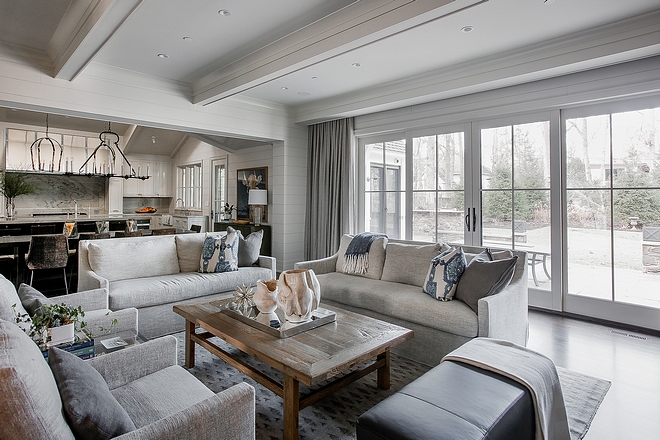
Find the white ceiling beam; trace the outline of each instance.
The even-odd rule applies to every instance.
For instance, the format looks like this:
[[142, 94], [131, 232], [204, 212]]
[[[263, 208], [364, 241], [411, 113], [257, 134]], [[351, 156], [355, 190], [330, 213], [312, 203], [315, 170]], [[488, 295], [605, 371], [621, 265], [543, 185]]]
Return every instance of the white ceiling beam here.
[[71, 81], [82, 71], [140, 4], [142, 0], [82, 0], [72, 2], [64, 17], [60, 22], [46, 50], [53, 62], [54, 77], [60, 79]]
[[318, 21], [264, 47], [198, 80], [193, 83], [193, 103], [205, 105], [242, 92], [275, 79], [395, 34], [488, 1], [484, 0], [363, 0], [332, 14]]
[[124, 145], [125, 143], [124, 152], [125, 155], [129, 154], [132, 148], [136, 144], [136, 140], [140, 131], [143, 128], [134, 124], [131, 124], [124, 134]]
[[171, 159], [175, 159], [174, 158], [182, 148], [190, 137], [186, 134], [184, 134], [181, 138], [181, 139], [171, 153], [170, 156]]

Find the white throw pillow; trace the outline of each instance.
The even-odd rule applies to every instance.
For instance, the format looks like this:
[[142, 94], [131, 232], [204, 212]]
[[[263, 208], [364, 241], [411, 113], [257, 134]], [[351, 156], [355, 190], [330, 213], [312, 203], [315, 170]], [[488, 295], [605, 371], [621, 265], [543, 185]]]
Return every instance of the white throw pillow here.
[[238, 256], [239, 240], [238, 233], [235, 231], [221, 237], [209, 236], [204, 240], [200, 261], [200, 267], [199, 271], [203, 273], [218, 273], [234, 271], [238, 271]]

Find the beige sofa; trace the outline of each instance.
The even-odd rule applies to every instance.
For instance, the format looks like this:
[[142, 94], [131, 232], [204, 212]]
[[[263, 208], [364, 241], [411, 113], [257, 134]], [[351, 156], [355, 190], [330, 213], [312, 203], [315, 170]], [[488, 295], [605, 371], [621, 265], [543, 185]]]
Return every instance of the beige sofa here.
[[[396, 353], [429, 365], [437, 365], [445, 355], [475, 337], [489, 337], [507, 340], [522, 345], [526, 345], [528, 326], [527, 274], [526, 253], [517, 251], [512, 251], [518, 258], [512, 280], [502, 292], [478, 300], [478, 313], [474, 312], [467, 304], [459, 300], [440, 301], [423, 292], [422, 288], [431, 260], [441, 249], [442, 245], [398, 240], [386, 240], [382, 250], [382, 258], [370, 258], [369, 270], [365, 276], [351, 275], [341, 272], [343, 256], [351, 236], [344, 235], [339, 252], [325, 259], [296, 263], [295, 268], [309, 268], [314, 270], [321, 286], [321, 302], [329, 308], [336, 306], [405, 327], [414, 331], [414, 338], [394, 349]], [[462, 246], [468, 262], [485, 248]]]
[[[174, 305], [194, 300], [229, 297], [241, 284], [255, 285], [258, 279], [268, 280], [276, 277], [274, 257], [258, 256], [258, 266], [239, 267], [238, 271], [219, 273], [198, 273], [205, 233], [121, 238], [98, 240], [80, 240], [78, 254], [79, 261], [78, 290], [105, 288], [109, 292], [109, 309], [116, 310], [134, 307], [139, 310], [139, 333], [148, 339], [184, 330], [184, 319], [171, 310]], [[219, 232], [212, 235], [223, 235], [227, 232]]]

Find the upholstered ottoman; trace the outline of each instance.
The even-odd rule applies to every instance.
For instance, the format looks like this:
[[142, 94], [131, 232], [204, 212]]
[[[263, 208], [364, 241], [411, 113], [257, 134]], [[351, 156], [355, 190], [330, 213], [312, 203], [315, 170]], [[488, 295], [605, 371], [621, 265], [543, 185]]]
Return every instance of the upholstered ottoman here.
[[357, 440], [471, 440], [475, 439], [502, 440], [533, 440], [535, 436], [535, 411], [530, 392], [525, 386], [503, 376], [462, 363], [445, 361], [440, 364], [393, 395], [378, 404], [359, 417], [357, 423]]

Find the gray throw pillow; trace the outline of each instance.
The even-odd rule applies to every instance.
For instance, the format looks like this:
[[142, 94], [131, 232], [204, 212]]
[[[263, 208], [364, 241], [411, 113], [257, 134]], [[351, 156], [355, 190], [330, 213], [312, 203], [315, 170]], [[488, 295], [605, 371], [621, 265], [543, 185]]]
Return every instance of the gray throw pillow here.
[[476, 314], [478, 311], [478, 300], [485, 297], [499, 293], [510, 283], [514, 273], [518, 257], [514, 257], [506, 259], [490, 261], [485, 261], [476, 258], [472, 260], [463, 273], [459, 281], [454, 298], [465, 302]]
[[36, 312], [42, 305], [54, 303], [50, 299], [44, 296], [41, 292], [26, 284], [21, 283], [18, 290], [18, 295], [20, 299], [23, 306], [30, 316], [34, 316]]
[[258, 261], [264, 233], [263, 229], [250, 233], [247, 237], [243, 237], [242, 232], [235, 229], [228, 225], [227, 230], [228, 233], [237, 232], [239, 236], [238, 261], [238, 266], [241, 267], [254, 265]]
[[74, 355], [58, 348], [50, 347], [48, 355], [48, 361], [59, 390], [65, 414], [71, 428], [77, 439], [109, 439], [134, 430], [136, 426], [126, 411], [120, 405], [110, 391], [107, 384], [99, 372], [86, 362]]

